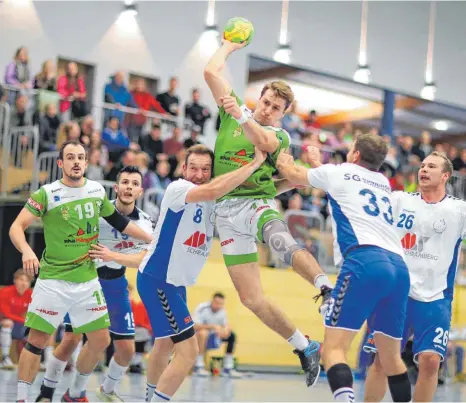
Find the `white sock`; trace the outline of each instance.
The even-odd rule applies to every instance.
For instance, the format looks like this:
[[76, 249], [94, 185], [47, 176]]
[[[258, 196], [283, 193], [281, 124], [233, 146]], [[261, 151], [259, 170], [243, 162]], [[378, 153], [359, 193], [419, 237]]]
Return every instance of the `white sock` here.
[[70, 358], [69, 363], [70, 361], [71, 366], [76, 367], [76, 365], [78, 357], [83, 345], [82, 340], [78, 345], [77, 347]]
[[17, 386], [17, 401], [21, 401], [22, 400], [27, 401], [29, 393], [29, 390], [31, 386], [31, 383], [25, 381], [19, 380], [18, 379]]
[[333, 395], [336, 402], [349, 402], [354, 403], [354, 392], [352, 388], [348, 387], [344, 387], [338, 389], [334, 391]]
[[229, 370], [233, 369], [234, 365], [234, 361], [233, 356], [232, 354], [226, 354], [224, 358], [224, 369]]
[[170, 401], [171, 397], [171, 396], [168, 395], [159, 391], [156, 389], [152, 397], [151, 402], [163, 402]]
[[334, 288], [334, 286], [331, 282], [326, 274], [319, 274], [315, 279], [314, 284], [316, 288], [320, 290], [321, 287], [325, 285], [326, 286], [330, 288]]
[[297, 329], [293, 335], [288, 339], [288, 342], [296, 349], [300, 351], [301, 351], [305, 350], [309, 343], [309, 340]]
[[49, 346], [45, 348], [44, 353], [44, 365], [45, 363], [46, 367], [51, 360], [53, 356], [54, 358], [53, 354], [54, 348], [51, 346]]
[[204, 360], [204, 356], [202, 355], [198, 355], [195, 366], [197, 368], [204, 368], [205, 366]]
[[120, 366], [115, 360], [113, 356], [110, 362], [108, 370], [104, 382], [102, 386], [104, 393], [112, 393], [115, 389], [116, 384], [118, 383], [122, 376], [127, 372], [128, 366]]
[[131, 365], [137, 365], [142, 363], [143, 359], [143, 353], [135, 353], [132, 360], [131, 361]]
[[150, 402], [154, 393], [155, 389], [156, 389], [156, 385], [153, 385], [147, 382], [146, 385], [146, 393], [145, 402]]
[[2, 350], [2, 356], [7, 358], [10, 354], [10, 350], [12, 342], [12, 328], [1, 327], [0, 332], [0, 342]]
[[83, 374], [78, 371], [76, 371], [74, 380], [71, 387], [69, 389], [69, 396], [73, 398], [79, 397], [84, 389], [85, 391], [86, 384], [88, 381], [90, 377], [91, 373], [87, 374]]
[[59, 360], [52, 353], [52, 357], [47, 361], [47, 365], [46, 370], [44, 377], [43, 384], [48, 387], [52, 388], [56, 388], [66, 367], [67, 362]]

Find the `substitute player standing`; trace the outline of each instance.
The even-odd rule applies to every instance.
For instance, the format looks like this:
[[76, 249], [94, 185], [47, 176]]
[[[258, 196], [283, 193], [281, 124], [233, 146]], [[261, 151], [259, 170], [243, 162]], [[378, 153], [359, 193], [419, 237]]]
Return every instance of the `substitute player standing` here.
[[325, 317], [325, 331], [323, 357], [329, 384], [336, 401], [354, 401], [352, 372], [346, 361], [346, 355], [357, 332], [368, 318], [374, 316], [375, 343], [378, 347], [381, 363], [388, 376], [388, 382], [393, 400], [397, 402], [408, 402], [411, 398], [411, 390], [406, 368], [399, 354], [409, 288], [409, 273], [402, 257], [402, 251], [395, 231], [391, 203], [391, 190], [388, 180], [378, 171], [387, 154], [387, 146], [381, 136], [366, 134], [358, 136], [347, 156], [348, 163], [337, 165], [320, 163], [320, 151], [312, 146], [309, 153], [311, 166], [318, 166], [314, 170], [295, 165], [290, 155], [281, 152], [277, 165], [282, 175], [293, 183], [307, 185], [326, 190], [329, 202], [333, 228], [335, 262], [341, 269]]
[[[77, 371], [71, 387], [63, 398], [67, 401], [88, 401], [85, 397], [85, 385], [97, 362], [99, 354], [107, 347], [110, 341], [108, 330], [110, 322], [105, 301], [97, 275], [95, 264], [88, 256], [89, 246], [97, 241], [99, 233], [99, 216], [103, 217], [118, 231], [148, 242], [153, 238], [116, 211], [114, 205], [110, 203], [101, 184], [84, 178], [84, 173], [87, 166], [87, 156], [83, 145], [78, 142], [66, 142], [61, 147], [57, 164], [63, 171], [62, 179], [41, 187], [38, 191], [31, 195], [26, 204], [10, 228], [10, 237], [14, 245], [22, 254], [23, 266], [26, 273], [32, 275], [39, 273], [39, 277], [34, 288], [25, 323], [31, 329], [27, 343], [20, 356], [18, 374], [18, 401], [26, 401], [30, 386], [38, 371], [41, 352], [47, 345], [51, 335], [68, 311], [77, 332], [88, 334], [88, 348], [82, 350], [77, 362]], [[24, 231], [38, 218], [42, 218], [46, 246], [40, 263], [26, 240]]]
[[[173, 182], [167, 187], [161, 206], [161, 212], [155, 231], [155, 238], [148, 251], [129, 256], [113, 252], [101, 246], [94, 246], [91, 255], [105, 260], [113, 260], [126, 265], [139, 265], [137, 284], [139, 294], [146, 308], [156, 341], [150, 356], [147, 368], [147, 378], [146, 401], [168, 401], [177, 390], [195, 363], [199, 350], [192, 319], [186, 302], [186, 287], [195, 283], [200, 272], [205, 263], [210, 250], [214, 231], [213, 214], [214, 201], [238, 186], [260, 167], [265, 158], [265, 154], [257, 150], [253, 161], [233, 172], [219, 176], [210, 182], [214, 156], [210, 149], [202, 145], [196, 145], [188, 149], [183, 168], [183, 179]], [[168, 365], [173, 349], [176, 354]]]
[[[394, 192], [392, 198], [396, 229], [403, 248], [411, 280], [403, 340], [403, 348], [410, 336], [414, 335], [413, 344], [414, 361], [420, 367], [412, 401], [433, 401], [438, 381], [438, 370], [446, 354], [451, 320], [454, 285], [462, 239], [466, 237], [466, 203], [446, 194], [446, 185], [453, 172], [452, 162], [441, 153], [434, 152], [423, 160], [418, 175], [420, 193]], [[366, 381], [365, 401], [381, 401], [386, 393], [385, 376], [377, 353], [374, 363], [369, 369]]]
[[[102, 287], [110, 318], [110, 334], [114, 344], [115, 353], [109, 364], [109, 368], [103, 383], [96, 392], [97, 397], [103, 401], [123, 401], [115, 392], [115, 387], [127, 370], [135, 351], [135, 329], [129, 297], [128, 284], [125, 275], [126, 268], [114, 262], [97, 263], [97, 270], [100, 283]], [[136, 166], [126, 166], [118, 174], [114, 188], [116, 195], [116, 200], [111, 202], [119, 213], [128, 218], [148, 234], [153, 234], [155, 224], [151, 218], [136, 206], [136, 201], [143, 195], [142, 180], [142, 174]], [[35, 401], [52, 401], [54, 392], [71, 356], [81, 341], [81, 334], [73, 332], [72, 324], [68, 315], [64, 319], [65, 327], [65, 334], [59, 346], [55, 349], [53, 357], [48, 364], [40, 394]], [[101, 218], [99, 222], [100, 228], [98, 242], [113, 251], [122, 252], [126, 254], [134, 254], [146, 249], [148, 244], [135, 239], [118, 231]]]
[[331, 283], [310, 253], [295, 241], [276, 206], [275, 199], [277, 190], [272, 177], [280, 150], [286, 150], [289, 146], [290, 138], [287, 132], [276, 127], [295, 98], [290, 87], [281, 80], [265, 84], [255, 110], [252, 116], [233, 91], [231, 86], [221, 74], [227, 58], [230, 54], [245, 45], [224, 41], [223, 45], [213, 56], [205, 68], [204, 75], [218, 106], [221, 122], [215, 148], [215, 176], [233, 171], [251, 160], [255, 147], [267, 153], [267, 159], [257, 171], [240, 186], [218, 200], [216, 208], [217, 219], [216, 223], [221, 242], [223, 256], [231, 278], [243, 304], [249, 309], [266, 325], [291, 343], [300, 359], [302, 367], [306, 374], [306, 384], [311, 387], [317, 381], [320, 371], [320, 344], [309, 340], [295, 327], [279, 308], [265, 297], [261, 286], [256, 241], [264, 242], [300, 275], [319, 289], [325, 300], [330, 297]]

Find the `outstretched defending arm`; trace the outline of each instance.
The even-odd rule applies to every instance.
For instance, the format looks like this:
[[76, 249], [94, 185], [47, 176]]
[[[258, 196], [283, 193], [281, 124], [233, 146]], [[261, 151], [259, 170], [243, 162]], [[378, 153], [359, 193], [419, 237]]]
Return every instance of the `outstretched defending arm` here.
[[90, 244], [91, 248], [88, 253], [92, 259], [99, 259], [103, 262], [108, 262], [112, 261], [117, 263], [123, 266], [127, 267], [138, 268], [147, 252], [146, 250], [142, 251], [135, 254], [125, 254], [118, 252], [112, 251], [105, 246], [98, 244]]

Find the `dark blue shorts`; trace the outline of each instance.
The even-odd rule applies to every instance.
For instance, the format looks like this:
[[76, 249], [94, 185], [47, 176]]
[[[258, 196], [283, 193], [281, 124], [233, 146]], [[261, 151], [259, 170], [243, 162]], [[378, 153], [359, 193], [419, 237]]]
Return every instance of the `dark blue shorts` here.
[[[99, 279], [106, 302], [111, 324], [109, 330], [112, 335], [116, 338], [130, 339], [134, 337], [135, 333], [134, 319], [129, 297], [128, 286], [128, 282], [125, 276], [122, 276], [115, 279]], [[64, 324], [72, 325], [68, 313], [64, 319]]]
[[180, 334], [194, 326], [187, 304], [186, 287], [182, 286], [175, 286], [155, 278], [149, 275], [138, 272], [137, 281], [137, 289], [147, 311], [155, 339], [160, 338], [172, 337]]
[[[408, 298], [407, 313], [403, 334], [402, 351], [411, 336], [413, 336], [413, 346], [414, 360], [417, 364], [418, 355], [423, 352], [434, 352], [440, 355], [442, 361], [445, 356], [447, 349], [451, 319], [451, 305], [452, 303], [450, 299], [443, 299], [430, 302], [423, 302]], [[371, 336], [366, 336], [367, 338], [364, 347], [366, 351], [370, 350], [371, 342]], [[372, 351], [376, 351], [375, 346], [372, 342]], [[371, 321], [369, 321], [368, 328], [371, 329]]]
[[364, 246], [351, 251], [345, 259], [332, 294], [333, 300], [325, 318], [325, 326], [330, 327], [358, 331], [367, 319], [372, 318], [372, 330], [379, 332], [396, 339], [402, 339], [406, 312], [406, 308], [410, 284], [408, 269], [402, 257], [396, 254], [375, 246]]

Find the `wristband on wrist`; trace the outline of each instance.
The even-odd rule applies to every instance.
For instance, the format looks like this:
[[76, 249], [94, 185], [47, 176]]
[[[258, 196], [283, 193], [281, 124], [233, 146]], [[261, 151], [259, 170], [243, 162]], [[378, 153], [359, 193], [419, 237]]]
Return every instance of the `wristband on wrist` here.
[[237, 119], [235, 118], [236, 121], [241, 125], [247, 122], [247, 121], [251, 116], [251, 112], [247, 107], [247, 106], [243, 104], [240, 107], [242, 113], [241, 117]]

